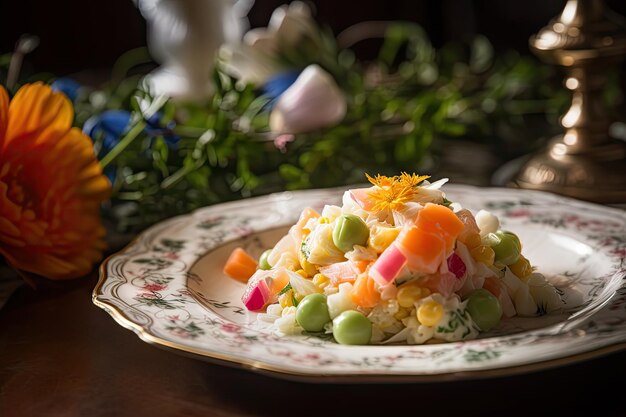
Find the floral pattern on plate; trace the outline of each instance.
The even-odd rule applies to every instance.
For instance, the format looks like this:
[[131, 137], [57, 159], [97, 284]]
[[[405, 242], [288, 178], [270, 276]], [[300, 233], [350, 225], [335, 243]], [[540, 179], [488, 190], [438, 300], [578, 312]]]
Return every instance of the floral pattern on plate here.
[[128, 246], [103, 263], [99, 282], [93, 293], [94, 303], [107, 311], [122, 325], [135, 331], [144, 341], [208, 359], [220, 360], [285, 377], [328, 377], [330, 381], [349, 377], [352, 381], [391, 378], [477, 377], [487, 371], [497, 374], [547, 367], [623, 348], [626, 340], [626, 211], [593, 204], [541, 192], [501, 188], [480, 188], [463, 185], [447, 185], [443, 187], [448, 198], [475, 212], [484, 207], [498, 215], [504, 227], [516, 232], [524, 243], [523, 254], [562, 291], [566, 306], [562, 313], [533, 318], [504, 319], [498, 327], [477, 339], [463, 342], [420, 345], [346, 346], [312, 335], [282, 336], [257, 327], [254, 322], [255, 314], [247, 311], [240, 300], [244, 285], [222, 274], [223, 264], [234, 247], [242, 246], [255, 255], [274, 245], [307, 205], [321, 211], [325, 204], [339, 204], [344, 188], [287, 192], [206, 207], [189, 214], [173, 218], [149, 228]]

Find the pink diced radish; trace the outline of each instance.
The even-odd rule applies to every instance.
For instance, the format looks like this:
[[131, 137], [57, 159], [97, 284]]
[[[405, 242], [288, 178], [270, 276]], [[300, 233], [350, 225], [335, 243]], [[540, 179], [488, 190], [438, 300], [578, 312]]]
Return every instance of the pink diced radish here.
[[465, 264], [461, 258], [455, 253], [451, 253], [453, 254], [447, 259], [447, 265], [450, 272], [454, 273], [457, 279], [461, 279], [465, 274], [467, 269]]
[[276, 301], [279, 293], [289, 282], [289, 276], [283, 268], [267, 270], [258, 269], [248, 281], [246, 289], [242, 297], [242, 300], [246, 308], [251, 311], [257, 311]]
[[242, 297], [242, 300], [246, 308], [251, 311], [256, 311], [260, 310], [264, 308], [268, 302], [270, 298], [270, 292], [265, 280], [257, 280], [253, 285], [249, 285]]
[[407, 264], [407, 259], [395, 244], [391, 244], [378, 258], [371, 267], [370, 272], [371, 277], [382, 286], [386, 285], [393, 281], [399, 274], [402, 269]]

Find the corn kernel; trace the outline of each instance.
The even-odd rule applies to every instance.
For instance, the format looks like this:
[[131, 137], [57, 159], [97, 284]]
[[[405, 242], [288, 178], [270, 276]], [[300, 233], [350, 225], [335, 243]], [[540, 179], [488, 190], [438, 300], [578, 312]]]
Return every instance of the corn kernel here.
[[318, 273], [313, 276], [312, 282], [321, 290], [324, 290], [329, 284], [330, 286], [330, 279], [326, 276], [324, 274]]
[[482, 244], [481, 238], [479, 234], [475, 233], [466, 238], [464, 243], [468, 249], [469, 250], [473, 249], [477, 247]]
[[[283, 309], [293, 306], [301, 301], [304, 297], [301, 295], [290, 289], [278, 297], [278, 301], [280, 305]], [[296, 303], [293, 303], [295, 299]]]
[[409, 316], [410, 314], [410, 310], [407, 308], [405, 308], [401, 307], [398, 311], [398, 312], [394, 314], [394, 318], [398, 320], [401, 320]]
[[295, 272], [305, 278], [309, 277], [308, 276], [306, 272], [302, 269], [300, 269]]
[[381, 253], [396, 239], [400, 232], [400, 228], [384, 227], [377, 227], [374, 232], [375, 233], [370, 234], [368, 241], [368, 246], [372, 247], [377, 253]]
[[328, 224], [330, 223], [330, 219], [327, 217], [324, 216], [319, 218], [319, 223], [322, 224]]
[[416, 301], [429, 295], [431, 293], [428, 289], [420, 287], [415, 284], [411, 283], [412, 284], [406, 284], [399, 288], [397, 293], [396, 298], [400, 307], [408, 308], [413, 306]]
[[303, 251], [299, 251], [298, 254], [298, 259], [302, 270], [308, 275], [304, 276], [312, 276], [316, 274], [317, 272], [317, 268], [314, 264], [310, 263], [302, 252]]
[[302, 230], [302, 236], [304, 237], [308, 236], [311, 232], [312, 231], [311, 227], [312, 227], [311, 223], [309, 221], [313, 219], [310, 219], [303, 225]]
[[519, 260], [509, 266], [510, 270], [519, 278], [524, 281], [531, 275], [532, 271], [532, 267], [528, 259], [521, 255], [520, 254]]
[[294, 294], [293, 290], [289, 290], [279, 296], [278, 299], [280, 306], [284, 309], [288, 307], [294, 306], [293, 302]]
[[470, 253], [474, 260], [481, 262], [488, 266], [493, 265], [495, 258], [495, 253], [491, 247], [486, 245], [480, 245], [470, 250]]
[[416, 314], [418, 321], [423, 325], [431, 327], [437, 325], [442, 318], [444, 313], [443, 306], [439, 303], [435, 301], [428, 301], [418, 307]]

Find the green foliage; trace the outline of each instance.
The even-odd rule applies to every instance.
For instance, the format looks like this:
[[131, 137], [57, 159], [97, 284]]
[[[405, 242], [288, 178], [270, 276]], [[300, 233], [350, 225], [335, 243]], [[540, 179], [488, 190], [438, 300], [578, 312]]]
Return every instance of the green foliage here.
[[[251, 87], [241, 85], [217, 67], [214, 74], [216, 94], [204, 104], [162, 103], [163, 121], [176, 120], [176, 132], [182, 138], [176, 149], [170, 149], [162, 138], [150, 139], [140, 134], [109, 162], [117, 172], [111, 213], [123, 229], [142, 228], [161, 219], [219, 202], [276, 191], [337, 186], [364, 182], [364, 172], [394, 175], [401, 170], [412, 172], [433, 172], [448, 140], [468, 140], [488, 144], [504, 155], [503, 151], [525, 153], [538, 144], [528, 140], [538, 136], [528, 126], [551, 127], [564, 107], [569, 97], [555, 80], [553, 68], [512, 52], [495, 59], [491, 43], [480, 35], [469, 45], [451, 44], [435, 50], [422, 28], [414, 24], [401, 22], [389, 27], [377, 60], [367, 64], [358, 62], [351, 50], [339, 50], [331, 35], [323, 36], [323, 46], [307, 56], [293, 52], [283, 60], [301, 68], [314, 61], [331, 73], [348, 96], [348, 114], [338, 126], [296, 136], [281, 151], [273, 145], [276, 135], [267, 129], [268, 112], [264, 106], [267, 100]], [[133, 81], [119, 83], [106, 103], [138, 110], [138, 99], [148, 104], [153, 99], [140, 87], [131, 89]], [[314, 48], [299, 48], [298, 51], [310, 51]]]
[[[340, 50], [331, 34], [322, 33], [322, 47], [300, 48], [284, 53], [283, 61], [301, 69], [314, 61], [332, 74], [348, 98], [348, 112], [343, 122], [334, 127], [297, 135], [280, 150], [274, 145], [277, 136], [268, 129], [267, 99], [251, 86], [243, 85], [229, 76], [218, 66], [213, 73], [216, 94], [205, 103], [181, 103], [150, 97], [139, 76], [123, 77], [121, 67], [132, 67], [126, 56], [109, 85], [85, 91], [75, 104], [77, 126], [81, 126], [87, 118], [108, 109], [126, 109], [133, 112], [132, 127], [108, 155], [99, 155], [108, 173], [115, 172], [114, 193], [105, 214], [113, 218], [122, 231], [138, 231], [162, 219], [214, 203], [283, 190], [330, 187], [364, 182], [364, 172], [394, 175], [401, 171], [432, 174], [449, 141], [464, 140], [488, 145], [504, 157], [527, 152], [537, 146], [537, 131], [553, 128], [569, 97], [562, 88], [553, 68], [512, 52], [495, 57], [490, 42], [480, 35], [470, 45], [452, 44], [435, 49], [420, 25], [400, 22], [389, 27], [377, 59], [370, 63], [359, 62], [350, 49]], [[176, 121], [174, 132], [181, 138], [176, 146], [169, 146], [164, 137], [150, 137], [144, 133], [146, 107], [162, 113], [162, 122]], [[96, 137], [96, 151], [102, 145]]]

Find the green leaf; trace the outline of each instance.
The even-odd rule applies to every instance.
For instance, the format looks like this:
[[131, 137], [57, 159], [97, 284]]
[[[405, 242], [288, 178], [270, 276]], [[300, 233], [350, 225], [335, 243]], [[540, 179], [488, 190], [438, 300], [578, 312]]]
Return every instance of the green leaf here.
[[300, 180], [303, 174], [302, 170], [294, 165], [288, 164], [281, 164], [279, 168], [280, 175], [288, 181], [296, 181]]
[[471, 71], [475, 73], [481, 73], [487, 70], [491, 66], [494, 52], [492, 44], [485, 36], [480, 35], [475, 37], [472, 46], [470, 59], [470, 63], [469, 63]]

